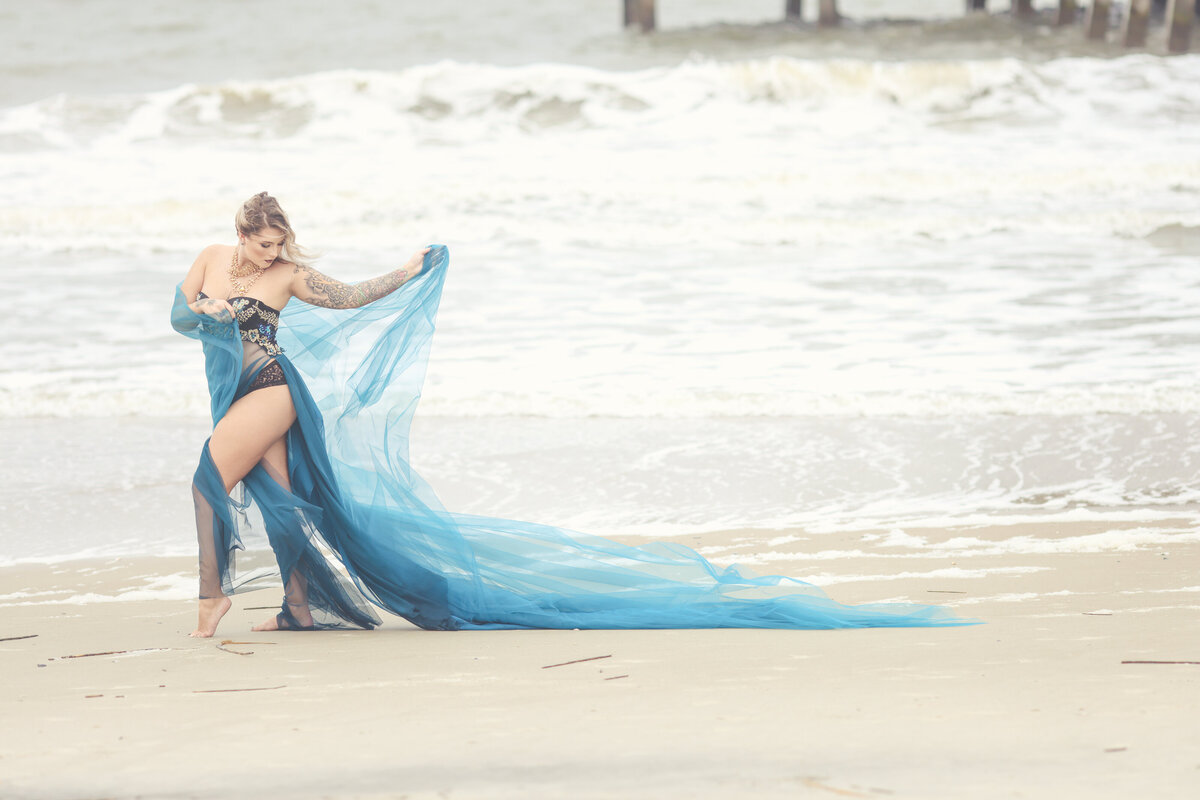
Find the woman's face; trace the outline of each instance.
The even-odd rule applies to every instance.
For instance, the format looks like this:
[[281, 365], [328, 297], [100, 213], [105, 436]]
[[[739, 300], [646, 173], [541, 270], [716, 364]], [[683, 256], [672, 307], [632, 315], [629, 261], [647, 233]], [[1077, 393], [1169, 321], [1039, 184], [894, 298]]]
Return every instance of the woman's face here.
[[243, 264], [248, 261], [264, 269], [270, 266], [279, 258], [286, 235], [284, 231], [271, 227], [246, 235], [241, 243]]

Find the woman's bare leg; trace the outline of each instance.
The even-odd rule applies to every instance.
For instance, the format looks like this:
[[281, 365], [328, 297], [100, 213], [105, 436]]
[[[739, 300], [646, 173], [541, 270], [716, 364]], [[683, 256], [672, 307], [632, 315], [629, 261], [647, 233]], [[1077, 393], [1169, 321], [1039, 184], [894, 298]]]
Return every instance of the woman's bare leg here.
[[[275, 386], [254, 391], [236, 401], [217, 425], [209, 442], [209, 452], [228, 493], [261, 460], [272, 446], [279, 443], [296, 418], [295, 411], [288, 386]], [[190, 636], [201, 638], [212, 637], [221, 619], [232, 605], [228, 597], [222, 596], [202, 598], [199, 602], [197, 629]], [[282, 473], [286, 476], [286, 452], [285, 448]]]
[[[285, 600], [289, 611], [298, 623], [303, 626], [311, 626], [313, 622], [307, 600], [307, 583], [304, 577], [294, 569], [285, 584]], [[282, 437], [269, 447], [260, 462], [269, 476], [290, 492], [290, 482], [287, 469], [287, 458], [286, 437]], [[278, 618], [273, 616], [264, 622], [253, 627], [253, 631], [270, 631], [279, 629]]]

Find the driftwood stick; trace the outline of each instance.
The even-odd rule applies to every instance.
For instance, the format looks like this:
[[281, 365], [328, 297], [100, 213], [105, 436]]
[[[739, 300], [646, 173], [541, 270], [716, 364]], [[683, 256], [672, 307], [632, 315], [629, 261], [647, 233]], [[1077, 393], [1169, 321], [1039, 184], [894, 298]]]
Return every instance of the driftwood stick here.
[[835, 787], [826, 784], [815, 778], [805, 778], [804, 785], [810, 788], [819, 789], [838, 795], [848, 797], [869, 797], [869, 795], [854, 791]]
[[280, 686], [264, 687], [238, 688], [226, 689], [193, 690], [193, 693], [220, 693], [239, 692], [262, 691], [281, 689], [286, 687], [286, 685], [278, 685]]
[[563, 666], [573, 664], [586, 662], [604, 659], [613, 657], [610, 655], [605, 655], [580, 659], [550, 665], [546, 665], [540, 668], [545, 669]]
[[135, 649], [110, 651], [60, 656], [61, 659], [79, 658], [111, 655], [168, 650], [173, 648], [137, 648]]
[[1174, 661], [1152, 660], [1123, 660], [1121, 664], [1154, 664], [1169, 665], [1173, 664], [1192, 665], [1200, 665], [1200, 661]]
[[18, 636], [12, 637], [0, 638], [0, 642], [3, 642], [21, 640], [35, 638], [39, 635], [34, 634], [32, 635], [28, 635]]

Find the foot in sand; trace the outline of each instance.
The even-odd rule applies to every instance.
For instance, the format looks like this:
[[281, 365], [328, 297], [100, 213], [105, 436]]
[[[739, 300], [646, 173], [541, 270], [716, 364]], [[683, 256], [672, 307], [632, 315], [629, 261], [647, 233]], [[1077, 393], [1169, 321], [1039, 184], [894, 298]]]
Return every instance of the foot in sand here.
[[313, 619], [307, 606], [289, 606], [291, 619], [286, 615], [281, 613], [253, 627], [251, 631], [302, 630], [313, 630]]
[[231, 601], [228, 597], [222, 596], [214, 598], [203, 598], [199, 600], [198, 623], [196, 630], [189, 635], [194, 638], [208, 638], [213, 636], [221, 619], [231, 607]]

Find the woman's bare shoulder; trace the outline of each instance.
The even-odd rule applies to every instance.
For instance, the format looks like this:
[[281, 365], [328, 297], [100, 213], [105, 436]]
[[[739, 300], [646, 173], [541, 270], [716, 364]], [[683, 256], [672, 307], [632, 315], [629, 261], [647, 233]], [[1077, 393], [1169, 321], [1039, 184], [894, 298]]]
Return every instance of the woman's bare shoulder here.
[[189, 290], [199, 291], [209, 273], [210, 267], [221, 264], [228, 259], [233, 248], [229, 245], [213, 244], [202, 249], [195, 259], [185, 278], [185, 284]]
[[228, 255], [235, 247], [225, 244], [211, 244], [203, 248], [198, 258], [210, 259]]

